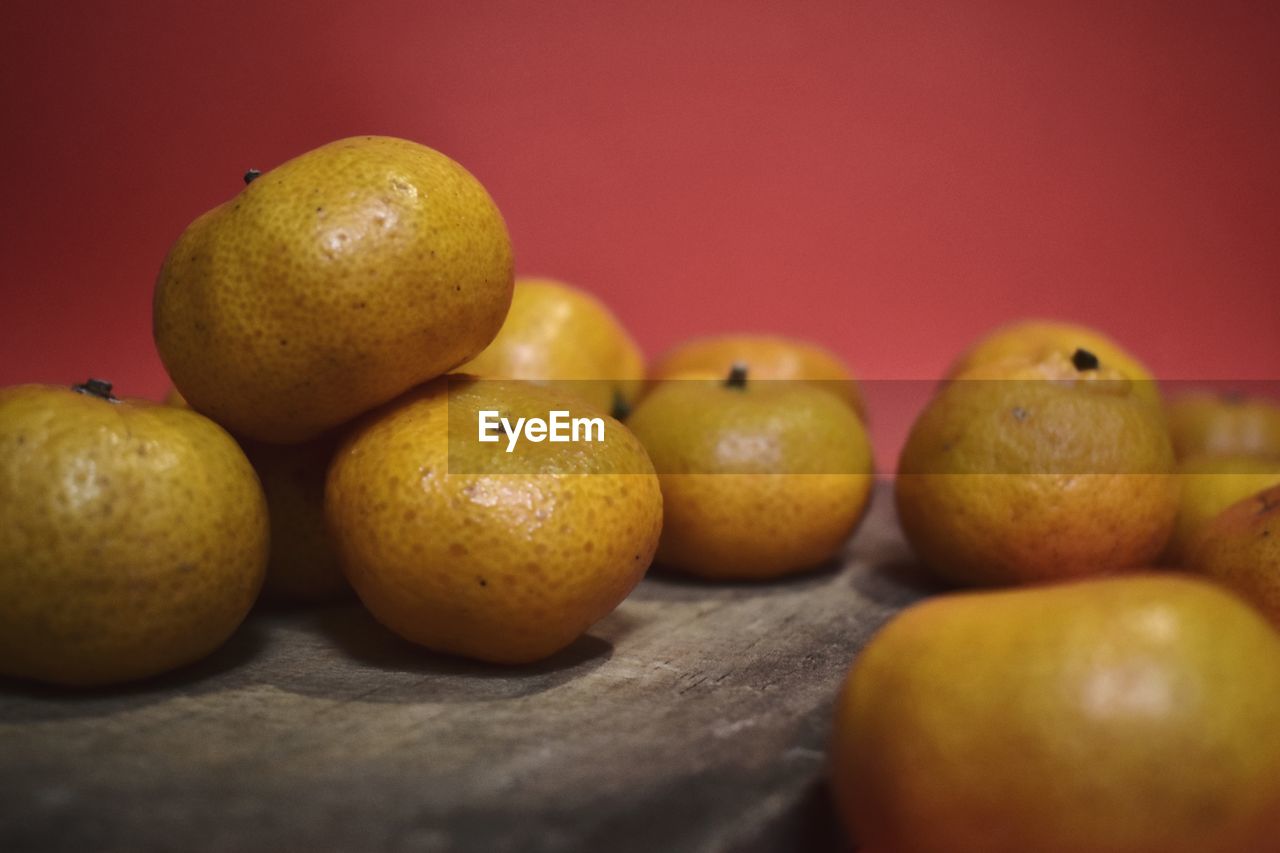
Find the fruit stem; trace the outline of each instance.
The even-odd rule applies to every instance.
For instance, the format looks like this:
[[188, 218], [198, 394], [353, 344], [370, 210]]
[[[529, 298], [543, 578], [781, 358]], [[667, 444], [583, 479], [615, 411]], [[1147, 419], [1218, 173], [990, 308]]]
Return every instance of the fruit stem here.
[[620, 389], [614, 389], [611, 410], [611, 416], [615, 419], [621, 421], [625, 420], [631, 412], [631, 408]]
[[1077, 348], [1071, 358], [1072, 363], [1078, 371], [1095, 370], [1099, 368], [1099, 361], [1096, 355], [1089, 351], [1082, 348]]
[[251, 183], [263, 173], [259, 170], [251, 168], [244, 173], [243, 178], [245, 184], [247, 185]]
[[104, 400], [113, 401], [118, 399], [112, 396], [112, 383], [104, 380], [93, 378], [89, 378], [85, 383], [77, 384], [72, 386], [72, 390], [76, 392], [96, 397]]
[[728, 375], [725, 381], [725, 386], [729, 388], [740, 389], [746, 389], [748, 373], [748, 367], [746, 363], [742, 362], [734, 362], [731, 367]]

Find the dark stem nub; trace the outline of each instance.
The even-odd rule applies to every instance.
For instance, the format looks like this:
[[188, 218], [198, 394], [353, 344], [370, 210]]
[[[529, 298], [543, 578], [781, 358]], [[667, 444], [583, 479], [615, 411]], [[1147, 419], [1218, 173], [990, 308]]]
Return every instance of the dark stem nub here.
[[743, 362], [734, 362], [731, 367], [725, 382], [726, 387], [737, 389], [745, 389], [747, 384], [748, 370], [747, 364]]
[[1071, 361], [1078, 371], [1095, 370], [1099, 368], [1099, 361], [1096, 355], [1085, 349], [1081, 348], [1077, 348], [1071, 357]]
[[72, 390], [76, 392], [93, 396], [106, 400], [113, 400], [112, 391], [112, 383], [104, 380], [94, 378], [90, 378], [84, 383], [73, 385]]
[[613, 392], [611, 411], [611, 416], [615, 419], [621, 421], [625, 420], [631, 412], [631, 407], [620, 389], [615, 388]]
[[247, 185], [251, 183], [263, 173], [260, 170], [251, 168], [246, 171], [243, 176], [244, 183]]

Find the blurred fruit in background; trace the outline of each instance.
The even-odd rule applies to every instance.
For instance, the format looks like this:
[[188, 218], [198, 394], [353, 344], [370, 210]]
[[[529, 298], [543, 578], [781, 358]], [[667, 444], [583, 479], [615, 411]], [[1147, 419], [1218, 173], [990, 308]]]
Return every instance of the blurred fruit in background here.
[[867, 413], [861, 390], [849, 368], [839, 357], [817, 345], [803, 340], [768, 334], [726, 334], [691, 339], [670, 349], [651, 364], [648, 375], [651, 383], [676, 378], [716, 378], [726, 376], [735, 365], [744, 365], [753, 380], [792, 380], [809, 381], [846, 399], [865, 422]]
[[1261, 455], [1280, 456], [1280, 401], [1230, 392], [1197, 391], [1185, 393], [1170, 400], [1167, 406], [1167, 416], [1175, 452], [1181, 459], [1202, 454], [1222, 455]]
[[1229, 586], [1256, 606], [1280, 628], [1280, 486], [1272, 486], [1231, 505], [1208, 524], [1192, 543], [1187, 561], [1190, 568]]
[[953, 378], [982, 365], [1009, 359], [1039, 361], [1056, 354], [1067, 356], [1081, 349], [1093, 354], [1101, 366], [1113, 370], [1132, 381], [1138, 394], [1157, 403], [1161, 400], [1159, 389], [1150, 370], [1116, 341], [1098, 330], [1083, 325], [1055, 320], [1027, 319], [1006, 324], [983, 336], [952, 362], [944, 378]]
[[1280, 484], [1280, 457], [1199, 455], [1181, 459], [1177, 466], [1181, 487], [1179, 510], [1174, 530], [1161, 562], [1175, 566], [1184, 564], [1190, 548], [1196, 537], [1208, 523], [1229, 506], [1272, 485]]
[[496, 337], [478, 356], [457, 368], [457, 373], [468, 373], [484, 378], [532, 380], [567, 380], [556, 383], [564, 390], [579, 395], [598, 408], [623, 416], [634, 404], [642, 388], [645, 371], [644, 354], [615, 314], [599, 299], [582, 289], [549, 278], [517, 278], [510, 309]]
[[1089, 351], [1078, 350], [1069, 357], [1053, 349], [1045, 355], [980, 362], [941, 387], [912, 426], [900, 459], [895, 485], [896, 506], [903, 531], [919, 558], [941, 579], [961, 585], [998, 585], [1075, 577], [1152, 564], [1167, 544], [1178, 508], [1178, 479], [1173, 476], [1174, 460], [1162, 412], [1118, 369], [1102, 367]]
[[767, 579], [815, 568], [836, 557], [866, 511], [874, 478], [870, 446], [862, 422], [847, 402], [815, 385], [798, 381], [758, 380], [741, 364], [720, 380], [675, 379], [657, 384], [636, 408], [628, 422], [648, 451], [661, 481], [664, 500], [664, 524], [657, 559], [660, 565], [712, 579]]

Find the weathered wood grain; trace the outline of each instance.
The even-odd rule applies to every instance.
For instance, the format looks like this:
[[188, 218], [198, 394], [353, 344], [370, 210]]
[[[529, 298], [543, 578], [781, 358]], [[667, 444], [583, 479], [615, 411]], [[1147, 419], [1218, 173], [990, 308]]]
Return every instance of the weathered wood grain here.
[[123, 690], [71, 693], [0, 681], [0, 851], [28, 850], [753, 851], [840, 849], [842, 843], [822, 787], [824, 751], [834, 693], [857, 649], [895, 610], [925, 594], [894, 524], [888, 493], [881, 491], [841, 565], [797, 580], [771, 584], [707, 585], [653, 574], [616, 612], [554, 661], [520, 671], [482, 666], [426, 653], [386, 633], [355, 604], [312, 611], [256, 613], [215, 657], [183, 672]]

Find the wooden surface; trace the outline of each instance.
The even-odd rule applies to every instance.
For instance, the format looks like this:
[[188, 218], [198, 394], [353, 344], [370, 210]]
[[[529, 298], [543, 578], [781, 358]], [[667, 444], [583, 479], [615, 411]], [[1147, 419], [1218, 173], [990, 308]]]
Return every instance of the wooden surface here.
[[222, 651], [194, 668], [127, 689], [74, 694], [0, 680], [0, 851], [28, 850], [711, 851], [835, 850], [844, 847], [823, 784], [826, 739], [835, 692], [855, 652], [896, 609], [927, 593], [896, 530], [888, 492], [881, 490], [841, 565], [797, 580], [771, 584], [709, 585], [651, 574], [619, 609], [553, 662], [519, 671], [483, 666], [430, 654], [400, 641], [368, 618], [357, 604], [307, 611], [255, 613]]

